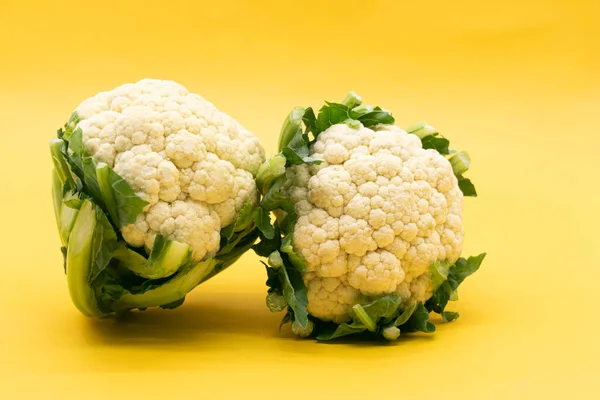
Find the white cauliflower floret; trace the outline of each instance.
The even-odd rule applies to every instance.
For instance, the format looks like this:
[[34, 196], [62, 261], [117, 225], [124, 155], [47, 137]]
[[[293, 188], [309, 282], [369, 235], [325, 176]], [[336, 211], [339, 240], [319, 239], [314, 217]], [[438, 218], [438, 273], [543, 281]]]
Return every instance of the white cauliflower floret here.
[[302, 165], [288, 168], [286, 191], [296, 205], [296, 211], [299, 216], [295, 226], [293, 241], [294, 250], [305, 259], [308, 272], [304, 276], [308, 291], [309, 312], [320, 319], [343, 323], [350, 318], [350, 308], [360, 300], [371, 299], [394, 292], [408, 305], [427, 300], [434, 293], [429, 268], [434, 261], [455, 262], [459, 257], [463, 240], [462, 209], [463, 196], [448, 160], [435, 151], [423, 149], [419, 138], [394, 126], [382, 126], [375, 130], [363, 127], [356, 129], [343, 124], [337, 124], [320, 133], [311, 148], [311, 156], [322, 161], [319, 165]]
[[389, 293], [394, 291], [399, 283], [403, 281], [405, 275], [404, 271], [400, 266], [400, 261], [391, 253], [385, 250], [379, 250], [367, 253], [364, 257], [351, 256], [349, 259], [349, 271], [348, 280], [351, 286], [361, 290], [364, 295], [373, 295]]
[[308, 305], [307, 309], [309, 313], [323, 320], [339, 323], [348, 321], [350, 318], [349, 312], [352, 307], [364, 298], [359, 291], [350, 286], [344, 277], [338, 278], [331, 277], [325, 278], [321, 278], [313, 273], [305, 273], [304, 280], [308, 290]]
[[232, 118], [218, 110], [214, 105], [175, 82], [149, 79], [144, 79], [136, 83], [122, 85], [110, 91], [100, 93], [82, 102], [76, 110], [80, 120], [78, 124], [86, 151], [97, 161], [106, 163], [130, 185], [138, 196], [149, 203], [134, 225], [122, 227], [123, 238], [133, 246], [145, 246], [150, 249], [158, 233], [169, 239], [189, 244], [194, 258], [200, 259], [212, 256], [218, 251], [220, 229], [234, 222], [236, 215], [246, 202], [257, 203], [257, 190], [253, 178], [264, 159], [264, 152], [257, 138]]
[[151, 207], [144, 218], [138, 217], [138, 221], [134, 224], [126, 227], [122, 230], [124, 239], [129, 242], [134, 241], [139, 244], [140, 238], [144, 238], [144, 245], [148, 250], [152, 248], [156, 234], [160, 234], [167, 239], [189, 244], [193, 254], [194, 259], [202, 259], [206, 256], [212, 256], [219, 250], [220, 232], [220, 217], [204, 203], [192, 201], [176, 201], [169, 203], [160, 201]]
[[221, 160], [215, 155], [209, 152], [205, 159], [193, 165], [192, 168], [194, 175], [188, 187], [188, 193], [192, 199], [205, 202], [209, 204], [216, 204], [224, 201], [232, 196], [236, 191], [236, 186], [235, 177], [236, 171], [234, 166], [229, 161]]
[[196, 162], [200, 161], [207, 157], [205, 147], [200, 137], [185, 130], [181, 130], [178, 134], [170, 135], [166, 138], [166, 146], [165, 150], [166, 154], [174, 163], [179, 168], [187, 168]]

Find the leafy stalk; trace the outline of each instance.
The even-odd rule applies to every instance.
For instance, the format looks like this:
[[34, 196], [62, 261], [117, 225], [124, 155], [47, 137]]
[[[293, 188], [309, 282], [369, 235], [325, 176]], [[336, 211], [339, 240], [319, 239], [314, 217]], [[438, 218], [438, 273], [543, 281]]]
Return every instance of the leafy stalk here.
[[451, 321], [459, 317], [458, 313], [445, 311], [448, 302], [456, 297], [457, 290], [460, 284], [469, 276], [478, 270], [486, 255], [486, 253], [466, 259], [461, 257], [452, 265], [448, 268], [447, 277], [437, 288], [431, 298], [427, 301], [425, 305], [428, 310], [442, 315], [443, 319], [447, 321]]
[[212, 258], [206, 261], [202, 261], [179, 272], [169, 281], [149, 290], [139, 294], [135, 294], [127, 292], [120, 297], [114, 304], [115, 311], [123, 311], [134, 308], [145, 308], [166, 305], [176, 302], [182, 299], [206, 277], [213, 269], [218, 261]]
[[285, 174], [286, 168], [285, 169], [287, 158], [281, 154], [278, 154], [263, 163], [259, 169], [256, 178], [257, 188], [264, 194], [271, 185], [274, 180]]
[[372, 332], [375, 332], [377, 327], [375, 322], [368, 314], [360, 304], [355, 304], [352, 308], [357, 319], [360, 320], [360, 323], [365, 326], [366, 329]]
[[465, 173], [470, 167], [470, 163], [471, 161], [470, 157], [468, 153], [464, 151], [461, 151], [456, 153], [449, 158], [450, 163], [452, 167], [453, 171], [456, 175], [461, 175]]
[[96, 227], [96, 212], [94, 204], [87, 200], [84, 200], [80, 209], [69, 238], [69, 245], [67, 248], [67, 278], [70, 295], [75, 306], [86, 316], [97, 317], [103, 316], [103, 314], [98, 308], [94, 292], [89, 285], [89, 278], [91, 274], [91, 268], [93, 261], [93, 245], [94, 231]]
[[298, 129], [301, 129], [303, 116], [304, 118], [305, 109], [301, 107], [295, 107], [288, 115], [281, 129], [278, 148], [281, 151], [288, 146], [288, 145], [293, 139], [296, 136]]

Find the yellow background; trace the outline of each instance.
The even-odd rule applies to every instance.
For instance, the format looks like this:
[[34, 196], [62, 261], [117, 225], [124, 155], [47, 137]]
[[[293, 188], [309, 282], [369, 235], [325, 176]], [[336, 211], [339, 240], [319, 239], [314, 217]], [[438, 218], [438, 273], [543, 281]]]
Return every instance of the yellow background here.
[[[0, 398], [219, 398], [259, 396], [263, 398], [507, 398], [559, 397], [590, 398], [600, 393], [598, 332], [599, 224], [600, 3], [596, 1], [445, 1], [423, 2], [383, 1], [245, 1], [41, 1], [0, 0], [0, 249]], [[425, 119], [450, 138], [454, 148], [468, 149], [474, 162], [470, 174], [481, 196], [466, 201], [466, 254], [489, 252], [481, 270], [463, 285], [460, 302], [451, 305], [462, 315], [455, 323], [440, 326], [434, 336], [414, 335], [389, 345], [321, 344], [277, 332], [279, 318], [264, 307], [265, 277], [256, 257], [248, 253], [234, 268], [195, 290], [181, 309], [138, 313], [121, 322], [87, 320], [69, 302], [51, 204], [48, 141], [80, 101], [96, 92], [145, 77], [173, 79], [206, 97], [258, 135], [271, 155], [283, 116], [295, 105], [320, 105], [324, 99], [338, 101], [352, 88], [366, 100], [392, 110], [402, 127]]]

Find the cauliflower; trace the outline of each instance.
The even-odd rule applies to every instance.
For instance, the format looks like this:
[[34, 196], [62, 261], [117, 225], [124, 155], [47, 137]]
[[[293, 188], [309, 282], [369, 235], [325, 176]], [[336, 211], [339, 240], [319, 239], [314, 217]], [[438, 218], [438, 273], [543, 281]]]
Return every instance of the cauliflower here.
[[[411, 310], [411, 315], [423, 317], [424, 304], [429, 304], [431, 310], [443, 312], [445, 304], [433, 306], [436, 300], [428, 302], [442, 285], [436, 277], [445, 272], [442, 282], [456, 281], [448, 278], [449, 270], [437, 270], [431, 266], [455, 266], [450, 271], [454, 272], [461, 253], [464, 233], [462, 212], [464, 195], [476, 195], [471, 182], [462, 176], [471, 161], [463, 151], [448, 158], [449, 152], [447, 139], [440, 137], [432, 127], [422, 123], [406, 131], [393, 125], [394, 120], [390, 113], [377, 107], [361, 106], [359, 98], [351, 93], [343, 104], [328, 103], [315, 118], [312, 108], [300, 112], [296, 108], [286, 121], [280, 139], [281, 154], [287, 161], [287, 168], [277, 176], [266, 165], [261, 168], [258, 179], [265, 196], [260, 206], [277, 212], [277, 224], [289, 245], [286, 252], [289, 258], [287, 272], [293, 269], [301, 274], [302, 279], [297, 281], [296, 294], [306, 292], [306, 311], [296, 304], [290, 304], [289, 319], [306, 327], [305, 312], [322, 323], [332, 322], [338, 325], [337, 334], [316, 332], [322, 338], [330, 338], [358, 332], [356, 325], [389, 338], [397, 337], [391, 318], [398, 318], [403, 310]], [[388, 317], [378, 313], [381, 309], [395, 309]], [[477, 259], [468, 263], [471, 269], [478, 267], [481, 260]], [[425, 318], [420, 325], [426, 330], [430, 328]], [[285, 291], [286, 279], [281, 279], [281, 291]], [[270, 240], [270, 247], [277, 248], [277, 241]], [[269, 240], [264, 240], [263, 248], [269, 248]], [[414, 325], [414, 320], [405, 316], [407, 322]], [[307, 125], [304, 133], [301, 128], [302, 121]], [[309, 132], [315, 137], [312, 141], [308, 139]], [[267, 188], [261, 183], [268, 179]]]
[[[95, 281], [84, 284], [92, 287], [87, 299], [82, 299], [81, 288], [74, 287], [71, 294], [76, 304], [88, 315], [101, 315], [125, 309], [178, 304], [192, 287], [227, 266], [254, 242], [256, 236], [253, 220], [259, 196], [254, 178], [264, 160], [264, 150], [254, 135], [202, 97], [171, 81], [144, 79], [136, 83], [126, 84], [87, 99], [77, 107], [70, 121], [51, 144], [55, 173], [55, 202], [58, 219], [63, 219], [61, 211], [65, 208], [80, 210], [78, 214], [64, 213], [75, 222], [70, 224], [61, 221], [63, 244], [66, 250], [67, 276], [77, 261], [69, 257], [74, 242], [81, 247], [91, 246], [91, 267], [85, 267], [86, 260], [79, 260], [83, 268], [92, 269]], [[69, 230], [86, 215], [89, 236], [81, 234], [79, 242], [73, 241], [75, 233]], [[169, 290], [167, 283], [153, 284], [152, 280], [168, 278], [173, 288]], [[79, 195], [65, 203], [64, 192], [75, 192]], [[130, 272], [136, 277], [118, 276], [124, 271]], [[101, 241], [89, 239], [104, 235]], [[84, 285], [81, 281], [72, 285]]]

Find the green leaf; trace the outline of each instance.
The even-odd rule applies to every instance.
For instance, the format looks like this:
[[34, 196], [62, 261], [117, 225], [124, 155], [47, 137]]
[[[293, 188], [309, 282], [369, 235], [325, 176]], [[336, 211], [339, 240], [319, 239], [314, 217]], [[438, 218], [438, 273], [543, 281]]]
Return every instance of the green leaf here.
[[110, 168], [108, 170], [108, 182], [112, 188], [118, 211], [118, 223], [120, 227], [135, 223], [138, 215], [142, 213], [144, 209], [149, 203], [141, 199], [133, 190], [126, 181]]
[[[296, 331], [306, 333], [313, 330], [309, 328], [310, 323], [307, 308], [308, 303], [307, 292], [301, 273], [298, 269], [297, 264], [304, 268], [304, 264], [299, 264], [299, 256], [294, 253], [291, 244], [291, 235], [288, 235], [282, 243], [278, 225], [275, 225], [274, 238], [270, 240], [262, 237], [260, 243], [253, 248], [258, 255], [265, 257], [271, 256], [277, 250], [281, 249], [275, 267], [270, 267], [261, 261], [265, 266], [267, 273], [267, 280], [268, 294], [275, 293], [270, 296], [282, 295], [288, 307], [288, 312], [282, 321], [282, 325], [287, 322], [294, 322]], [[280, 303], [277, 307], [271, 307], [273, 310], [282, 308]], [[296, 259], [294, 264], [291, 259]]]
[[160, 306], [160, 308], [167, 309], [174, 309], [182, 305], [185, 301], [185, 296], [180, 299], [170, 303], [166, 304]]
[[217, 257], [224, 261], [229, 258], [228, 254], [234, 251], [237, 252], [238, 248], [242, 242], [246, 243], [246, 240], [255, 240], [257, 236], [257, 232], [253, 229], [252, 225], [245, 230], [240, 232], [234, 232], [229, 239], [225, 238], [222, 234], [220, 248], [217, 254]]
[[96, 168], [96, 174], [98, 182], [102, 197], [104, 201], [108, 214], [117, 226], [121, 227], [119, 215], [119, 209], [116, 202], [115, 194], [112, 188], [109, 176], [110, 169], [108, 165], [104, 163], [99, 163]]
[[287, 159], [283, 154], [278, 154], [263, 163], [260, 167], [256, 177], [256, 182], [257, 186], [261, 193], [265, 193], [269, 188], [274, 180], [285, 174], [286, 169], [286, 165]]
[[223, 247], [233, 236], [235, 227], [235, 223], [233, 223], [221, 229], [220, 233], [221, 237], [221, 246], [219, 247]]
[[447, 322], [451, 322], [458, 318], [460, 313], [456, 312], [445, 311], [441, 313], [443, 320]]
[[281, 176], [281, 177], [275, 180], [267, 192], [263, 197], [260, 203], [261, 207], [268, 211], [272, 211], [278, 209], [284, 210], [288, 213], [295, 213], [295, 206], [293, 202], [289, 196], [284, 192], [285, 176]]
[[74, 181], [69, 165], [65, 157], [64, 152], [66, 149], [66, 145], [64, 141], [60, 139], [54, 138], [50, 143], [51, 156], [53, 161], [54, 169], [58, 176], [60, 183], [64, 187], [69, 190], [76, 190], [77, 186]]
[[136, 222], [137, 217], [148, 203], [137, 196], [128, 183], [109, 167], [104, 164], [99, 164], [91, 157], [86, 152], [83, 145], [81, 129], [77, 128], [71, 132], [64, 132], [63, 137], [67, 144], [68, 162], [73, 172], [82, 181], [82, 191], [92, 198], [94, 202], [110, 215], [113, 223], [119, 228]]
[[[308, 135], [303, 133], [302, 128], [302, 124], [306, 110], [300, 107], [296, 107], [287, 117], [282, 127], [280, 135], [279, 146], [281, 153], [290, 164], [298, 165], [303, 164], [319, 164], [323, 161], [309, 157], [309, 144]], [[260, 187], [262, 188], [263, 194], [266, 189], [264, 183]], [[264, 173], [258, 176], [260, 179]], [[261, 178], [260, 183], [264, 181]]]
[[91, 266], [88, 282], [91, 284], [108, 265], [112, 257], [112, 253], [117, 247], [117, 236], [112, 226], [104, 213], [99, 207], [95, 207], [96, 217], [96, 223], [94, 232], [92, 245], [93, 249], [93, 262]]
[[273, 268], [269, 266], [261, 260], [259, 261], [265, 266], [267, 274], [267, 278], [266, 285], [268, 288], [268, 293], [275, 292], [273, 293], [283, 294], [283, 288], [281, 280], [279, 279], [279, 275], [278, 268]]
[[279, 229], [276, 223], [274, 227], [274, 231], [275, 230], [273, 239], [266, 239], [264, 236], [260, 235], [260, 242], [252, 247], [253, 249], [258, 256], [263, 257], [267, 257], [274, 251], [280, 250], [281, 242], [281, 238]]
[[349, 119], [352, 119], [350, 115], [350, 111], [349, 107], [343, 104], [328, 102], [326, 102], [326, 105], [321, 108], [318, 115], [313, 133], [316, 139], [317, 135], [332, 126], [343, 122]]
[[399, 296], [392, 294], [388, 294], [373, 301], [361, 307], [373, 321], [378, 322], [381, 320], [386, 324], [394, 319], [398, 312], [399, 307], [401, 303], [401, 299]]
[[397, 318], [394, 323], [395, 326], [400, 326], [406, 323], [408, 320], [412, 315], [416, 309], [417, 308], [417, 304], [415, 303], [409, 307], [404, 310]]
[[84, 149], [82, 138], [82, 131], [78, 127], [67, 139], [69, 156], [68, 161], [72, 170], [82, 182], [83, 186], [83, 191], [90, 196], [97, 205], [104, 209], [106, 209], [103, 197], [96, 174], [96, 163], [93, 158], [87, 155]]
[[255, 206], [252, 202], [246, 202], [242, 207], [239, 212], [237, 218], [235, 222], [235, 227], [234, 231], [239, 232], [248, 229], [253, 220], [253, 214]]
[[429, 333], [435, 332], [435, 327], [429, 320], [429, 312], [422, 303], [418, 303], [413, 313], [404, 324], [400, 325], [401, 331], [406, 332], [412, 332], [419, 331]]
[[302, 136], [302, 124], [305, 112], [305, 109], [297, 106], [289, 113], [284, 122], [281, 129], [279, 139], [279, 145], [278, 147], [280, 151], [286, 147], [287, 147], [294, 137], [297, 137], [298, 135]]
[[353, 321], [350, 323], [343, 323], [336, 326], [335, 329], [328, 329], [317, 335], [317, 339], [325, 341], [366, 331], [382, 334], [383, 330], [390, 322], [394, 320], [399, 313], [399, 307], [401, 303], [401, 299], [397, 296], [393, 294], [389, 294], [364, 305], [358, 304], [352, 307], [353, 313]]
[[339, 324], [334, 330], [327, 331], [317, 335], [317, 340], [322, 341], [326, 341], [363, 332], [366, 330], [366, 327], [360, 323], [354, 322], [350, 324], [346, 323]]
[[99, 163], [96, 168], [96, 172], [99, 185], [106, 207], [112, 219], [119, 228], [136, 222], [137, 216], [143, 212], [144, 208], [148, 203], [140, 198], [133, 190], [125, 180], [104, 163]]
[[[316, 117], [312, 108], [308, 106], [305, 110], [302, 120], [306, 128], [305, 135], [306, 135], [310, 132], [315, 132], [316, 128]], [[306, 136], [305, 140], [307, 140], [308, 139]]]
[[223, 263], [216, 266], [213, 271], [205, 280], [207, 280], [231, 265], [250, 249], [252, 248], [260, 232], [256, 229], [251, 229], [248, 231], [244, 231], [237, 234], [237, 238], [235, 238], [234, 247], [225, 252], [220, 251], [216, 258]]
[[[486, 252], [479, 255], [467, 259], [463, 258], [459, 258], [454, 265], [450, 266], [448, 273], [447, 280], [442, 283], [434, 292], [433, 296], [425, 304], [428, 310], [441, 314], [444, 318], [445, 307], [452, 297], [456, 295], [457, 290], [460, 284], [469, 276], [478, 270], [482, 262], [486, 255]], [[456, 319], [459, 315], [455, 313], [449, 313], [446, 318]]]
[[352, 118], [361, 122], [365, 127], [369, 127], [382, 124], [383, 125], [394, 125], [395, 120], [391, 113], [378, 107], [364, 105], [356, 107], [351, 110], [350, 114]]
[[70, 117], [68, 121], [64, 124], [63, 128], [58, 129], [57, 134], [58, 138], [63, 139], [64, 137], [68, 138], [71, 134], [79, 122], [79, 117], [77, 112], [73, 112]]
[[449, 140], [445, 138], [435, 135], [430, 135], [426, 136], [421, 139], [422, 145], [424, 149], [432, 149], [443, 155], [449, 155]]
[[99, 310], [106, 315], [114, 314], [114, 310], [112, 308], [112, 304], [117, 300], [125, 293], [125, 289], [121, 286], [110, 272], [110, 265], [109, 268], [105, 269], [97, 278], [94, 282], [93, 287]]
[[457, 175], [458, 183], [458, 185], [464, 196], [477, 197], [477, 193], [475, 188], [472, 182], [467, 178], [465, 178], [461, 175]]
[[368, 331], [375, 332], [377, 328], [376, 321], [372, 319], [368, 313], [364, 309], [360, 304], [357, 304], [352, 307], [355, 319], [360, 321], [360, 324], [364, 326]]
[[286, 254], [282, 255], [283, 266], [276, 268], [270, 267], [262, 261], [260, 262], [265, 266], [267, 273], [267, 279], [266, 284], [268, 288], [268, 293], [275, 293], [283, 296], [287, 305], [291, 310], [287, 311], [290, 316], [290, 320], [298, 323], [300, 328], [307, 329], [309, 324], [308, 317], [308, 313], [306, 308], [308, 304], [307, 294], [307, 290], [301, 274], [291, 263]]
[[432, 276], [431, 278], [434, 289], [436, 289], [444, 283], [447, 279], [449, 270], [451, 264], [446, 261], [437, 261], [432, 264], [430, 268]]
[[[251, 230], [253, 226], [255, 207], [253, 203], [249, 201], [244, 204], [240, 210], [235, 221], [229, 225], [221, 229], [220, 233], [221, 237], [220, 251], [219, 254], [223, 255], [233, 249], [244, 236], [249, 233], [245, 231]], [[239, 234], [234, 237], [234, 234]]]
[[298, 218], [298, 216], [295, 211], [291, 213], [287, 213], [282, 217], [280, 214], [280, 220], [279, 222], [280, 228], [283, 234], [288, 234], [293, 231], [294, 228]]
[[293, 319], [293, 312], [289, 307], [288, 310], [280, 322], [279, 330], [281, 331], [281, 328], [286, 324], [292, 321]]
[[259, 231], [260, 242], [252, 247], [255, 253], [261, 257], [267, 257], [275, 251], [278, 251], [281, 245], [281, 237], [279, 228], [277, 222], [274, 226], [274, 235], [273, 239], [268, 239], [263, 236]]
[[309, 156], [310, 151], [308, 145], [300, 132], [299, 136], [293, 138], [288, 145], [282, 149], [281, 153], [286, 159], [289, 163], [294, 165], [309, 164], [319, 164], [323, 161]]
[[[63, 201], [63, 205], [70, 208], [78, 210], [81, 206], [82, 205], [82, 201], [83, 200], [78, 197], [72, 197], [68, 198], [66, 196]], [[78, 195], [76, 192], [74, 194]]]
[[286, 235], [283, 239], [281, 244], [280, 251], [286, 254], [296, 269], [301, 272], [306, 272], [306, 265], [304, 260], [301, 255], [298, 254], [294, 251], [292, 243], [293, 239], [293, 231]]
[[486, 253], [482, 253], [477, 256], [472, 256], [467, 259], [461, 257], [457, 261], [454, 266], [450, 268], [448, 277], [448, 281], [450, 284], [453, 290], [456, 290], [463, 281], [469, 276], [476, 272], [480, 268], [481, 264], [486, 256]]
[[275, 232], [274, 228], [270, 221], [270, 212], [261, 207], [257, 207], [254, 212], [254, 221], [255, 225], [266, 239], [273, 239]]
[[291, 266], [285, 266], [278, 269], [277, 270], [282, 287], [283, 295], [288, 305], [294, 311], [294, 322], [296, 322], [303, 328], [307, 328], [309, 323], [307, 308], [308, 303], [306, 286], [303, 281], [301, 273]]

